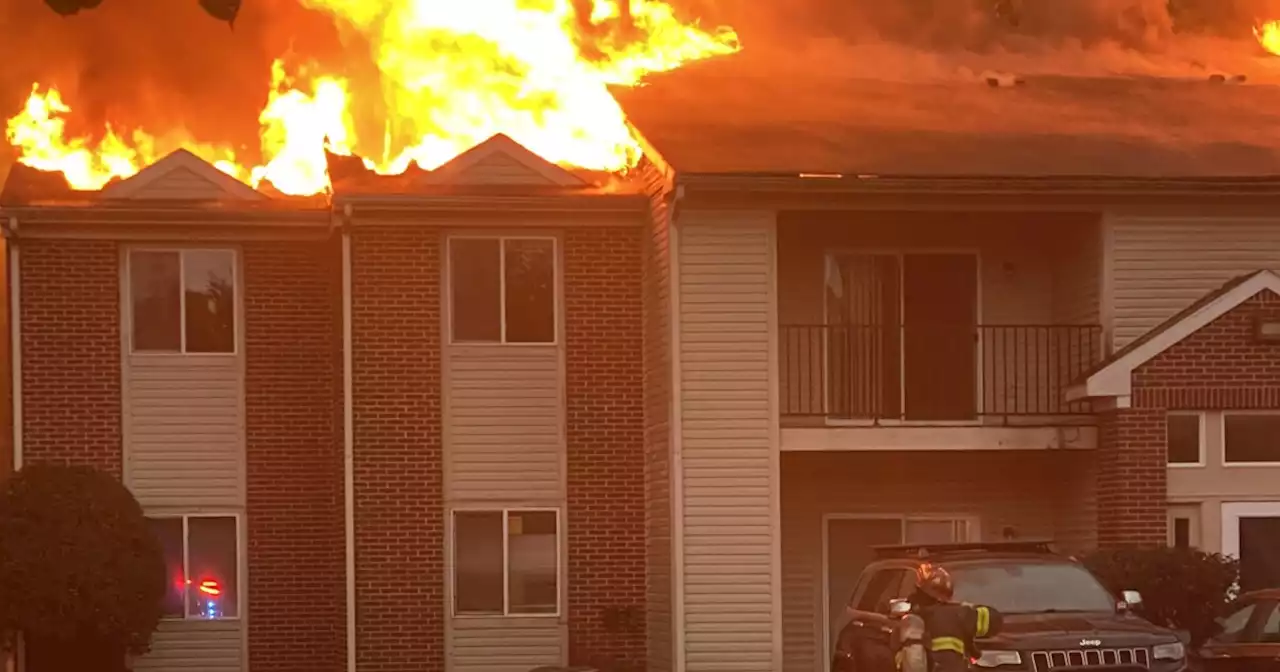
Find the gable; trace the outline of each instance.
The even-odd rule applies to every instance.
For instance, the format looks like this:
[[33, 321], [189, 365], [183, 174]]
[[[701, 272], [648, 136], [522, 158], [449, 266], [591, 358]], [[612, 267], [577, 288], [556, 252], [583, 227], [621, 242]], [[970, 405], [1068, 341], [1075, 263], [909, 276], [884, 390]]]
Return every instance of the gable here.
[[532, 186], [584, 186], [586, 182], [569, 172], [543, 159], [505, 135], [497, 134], [457, 156], [452, 160], [427, 174], [420, 180], [422, 184]]
[[1134, 372], [1146, 364], [1247, 302], [1264, 293], [1280, 294], [1280, 277], [1267, 269], [1233, 279], [1116, 353], [1106, 362], [1087, 375], [1084, 380], [1068, 389], [1066, 396], [1068, 401], [1096, 398], [1115, 398], [1120, 406], [1127, 406], [1131, 394]]
[[104, 188], [101, 193], [104, 198], [111, 199], [163, 200], [263, 200], [266, 196], [202, 160], [185, 150], [178, 150], [144, 169], [132, 177]]

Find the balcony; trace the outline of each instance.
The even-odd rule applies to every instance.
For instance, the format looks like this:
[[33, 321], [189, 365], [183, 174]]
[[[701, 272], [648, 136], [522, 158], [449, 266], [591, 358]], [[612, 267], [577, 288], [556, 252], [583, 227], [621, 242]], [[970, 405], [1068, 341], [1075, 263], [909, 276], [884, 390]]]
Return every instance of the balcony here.
[[791, 426], [818, 424], [892, 425], [915, 424], [1003, 425], [1027, 427], [1091, 423], [1088, 403], [1065, 401], [1064, 389], [1103, 357], [1101, 327], [1092, 325], [964, 325], [919, 323], [902, 325], [848, 324], [780, 325], [780, 400], [782, 421]]

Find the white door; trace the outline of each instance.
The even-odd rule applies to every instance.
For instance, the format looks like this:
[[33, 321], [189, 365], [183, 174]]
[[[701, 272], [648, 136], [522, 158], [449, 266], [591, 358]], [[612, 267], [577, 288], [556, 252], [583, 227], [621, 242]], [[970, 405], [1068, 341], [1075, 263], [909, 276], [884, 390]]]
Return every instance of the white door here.
[[1280, 502], [1243, 502], [1222, 504], [1222, 553], [1239, 559], [1241, 571], [1240, 588], [1244, 591], [1280, 586]]

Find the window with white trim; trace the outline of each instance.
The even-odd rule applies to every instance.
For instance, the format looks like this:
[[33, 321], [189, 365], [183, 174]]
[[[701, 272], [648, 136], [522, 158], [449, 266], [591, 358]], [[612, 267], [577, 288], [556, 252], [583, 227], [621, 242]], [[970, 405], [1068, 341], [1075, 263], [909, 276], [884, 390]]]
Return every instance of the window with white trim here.
[[556, 342], [556, 248], [554, 239], [546, 237], [489, 237], [453, 236], [448, 239], [448, 271], [450, 294], [451, 341], [455, 343], [499, 343], [550, 344]]
[[1223, 415], [1223, 460], [1225, 464], [1273, 464], [1280, 463], [1280, 413], [1230, 412]]
[[493, 616], [558, 615], [560, 610], [560, 531], [558, 511], [537, 509], [502, 509], [498, 510], [455, 510], [453, 514], [454, 610], [455, 615], [488, 615]]
[[162, 548], [166, 564], [168, 589], [163, 602], [163, 615], [171, 619], [204, 620], [234, 619], [239, 617], [239, 520], [235, 515], [193, 515], [149, 516], [148, 522]]
[[1199, 465], [1204, 463], [1203, 456], [1202, 428], [1203, 418], [1201, 413], [1172, 411], [1167, 414], [1166, 423], [1167, 463], [1171, 465]]
[[192, 248], [180, 250], [145, 249], [130, 250], [127, 256], [131, 345], [132, 352], [173, 353], [233, 353], [236, 349], [236, 255], [233, 250]]

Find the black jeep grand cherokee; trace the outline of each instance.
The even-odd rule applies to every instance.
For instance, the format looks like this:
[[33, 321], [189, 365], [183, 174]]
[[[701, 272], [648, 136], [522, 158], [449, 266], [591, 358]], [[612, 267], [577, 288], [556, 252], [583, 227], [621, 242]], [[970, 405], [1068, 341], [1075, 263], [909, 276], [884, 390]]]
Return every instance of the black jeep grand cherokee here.
[[1005, 626], [995, 637], [978, 641], [983, 654], [972, 663], [977, 670], [1047, 672], [1051, 670], [1090, 672], [1182, 672], [1187, 666], [1185, 646], [1176, 633], [1152, 624], [1132, 612], [1129, 604], [1116, 600], [1082, 564], [1053, 552], [1049, 541], [876, 547], [877, 559], [864, 569], [847, 607], [844, 626], [833, 645], [832, 672], [891, 672], [894, 668], [889, 636], [896, 619], [890, 608], [913, 592], [916, 567], [926, 561], [945, 567], [955, 580], [955, 600], [991, 606], [1003, 613]]

